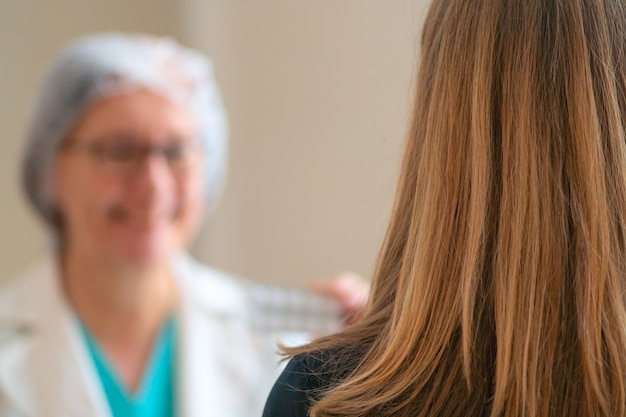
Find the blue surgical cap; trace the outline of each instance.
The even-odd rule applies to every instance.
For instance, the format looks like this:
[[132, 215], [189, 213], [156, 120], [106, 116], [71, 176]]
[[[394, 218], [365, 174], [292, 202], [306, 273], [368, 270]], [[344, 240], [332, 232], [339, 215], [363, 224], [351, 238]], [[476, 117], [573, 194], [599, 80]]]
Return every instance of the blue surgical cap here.
[[51, 192], [55, 160], [65, 138], [87, 109], [99, 99], [134, 89], [147, 88], [191, 110], [198, 129], [198, 140], [206, 155], [204, 159], [204, 181], [207, 209], [212, 210], [216, 204], [223, 185], [227, 160], [227, 120], [219, 90], [213, 77], [212, 67], [208, 58], [201, 53], [181, 46], [171, 39], [142, 35], [132, 35], [117, 33], [106, 33], [81, 38], [67, 46], [52, 64], [45, 75], [37, 95], [26, 138], [22, 170], [23, 185], [28, 199], [43, 218], [56, 229], [59, 225], [60, 216]]

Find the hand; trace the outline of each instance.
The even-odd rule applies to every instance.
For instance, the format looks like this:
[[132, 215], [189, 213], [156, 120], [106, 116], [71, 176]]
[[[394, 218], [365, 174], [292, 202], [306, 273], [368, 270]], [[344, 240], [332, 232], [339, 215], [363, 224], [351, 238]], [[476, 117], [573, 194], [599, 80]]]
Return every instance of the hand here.
[[309, 287], [313, 292], [330, 297], [338, 301], [342, 310], [344, 323], [348, 325], [359, 322], [365, 315], [367, 302], [369, 295], [369, 283], [364, 280], [360, 275], [352, 272], [344, 272], [334, 276], [330, 279], [314, 281]]

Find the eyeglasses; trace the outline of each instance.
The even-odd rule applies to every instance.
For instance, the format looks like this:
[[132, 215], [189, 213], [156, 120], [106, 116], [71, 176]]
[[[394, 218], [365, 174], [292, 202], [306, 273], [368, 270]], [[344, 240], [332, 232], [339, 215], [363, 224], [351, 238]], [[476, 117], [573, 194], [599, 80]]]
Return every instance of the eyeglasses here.
[[197, 144], [190, 141], [177, 141], [161, 145], [155, 144], [139, 144], [133, 140], [108, 140], [106, 141], [71, 141], [62, 149], [84, 152], [96, 158], [100, 163], [102, 168], [113, 174], [128, 175], [135, 173], [146, 158], [155, 155], [162, 156], [173, 174], [182, 175], [188, 174], [200, 164], [204, 153]]

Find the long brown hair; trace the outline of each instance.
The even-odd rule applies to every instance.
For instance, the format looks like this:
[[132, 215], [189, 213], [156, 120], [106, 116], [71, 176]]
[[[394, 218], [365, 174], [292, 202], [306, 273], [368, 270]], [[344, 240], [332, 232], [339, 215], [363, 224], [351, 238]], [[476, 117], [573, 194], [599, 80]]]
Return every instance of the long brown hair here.
[[412, 124], [409, 131], [393, 215], [377, 265], [367, 318], [360, 324], [290, 354], [332, 349], [358, 361], [347, 377], [332, 384], [311, 409], [311, 416], [626, 416], [626, 24], [626, 3], [622, 0], [434, 0], [425, 23]]

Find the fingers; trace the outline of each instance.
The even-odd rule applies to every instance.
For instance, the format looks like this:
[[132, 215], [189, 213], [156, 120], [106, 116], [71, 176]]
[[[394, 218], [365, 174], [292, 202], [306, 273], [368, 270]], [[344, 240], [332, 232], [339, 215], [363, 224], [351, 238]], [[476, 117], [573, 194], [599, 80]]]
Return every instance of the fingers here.
[[315, 281], [310, 285], [310, 289], [318, 294], [325, 295], [334, 299], [339, 303], [343, 313], [343, 319], [346, 325], [357, 323], [365, 316], [365, 309], [369, 294], [369, 284], [364, 278], [357, 274], [352, 272], [343, 272], [332, 277], [326, 280], [319, 280]]

